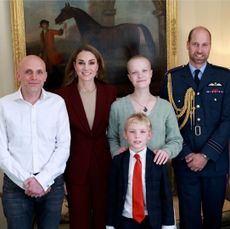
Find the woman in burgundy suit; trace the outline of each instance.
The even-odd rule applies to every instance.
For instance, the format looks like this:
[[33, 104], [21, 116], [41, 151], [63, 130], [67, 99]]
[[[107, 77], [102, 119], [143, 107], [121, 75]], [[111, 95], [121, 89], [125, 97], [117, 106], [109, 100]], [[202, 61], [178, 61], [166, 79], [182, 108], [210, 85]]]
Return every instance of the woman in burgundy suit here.
[[70, 119], [71, 133], [71, 147], [70, 156], [67, 165], [65, 176], [66, 184], [68, 195], [67, 195], [69, 207], [70, 221], [70, 229], [105, 229], [105, 212], [106, 186], [108, 171], [111, 160], [111, 155], [109, 151], [109, 147], [106, 134], [111, 103], [116, 99], [116, 91], [114, 87], [104, 83], [104, 63], [101, 54], [92, 46], [86, 45], [79, 48], [71, 57], [66, 67], [65, 76], [65, 83], [67, 86], [57, 91], [65, 100]]

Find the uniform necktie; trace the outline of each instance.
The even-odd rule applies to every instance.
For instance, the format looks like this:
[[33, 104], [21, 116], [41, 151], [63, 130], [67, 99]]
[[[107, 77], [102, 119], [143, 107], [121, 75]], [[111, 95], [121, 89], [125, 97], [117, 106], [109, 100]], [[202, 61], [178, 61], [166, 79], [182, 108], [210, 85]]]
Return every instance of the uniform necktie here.
[[133, 174], [133, 178], [132, 197], [132, 207], [133, 219], [139, 223], [141, 223], [145, 217], [144, 210], [144, 199], [142, 183], [142, 165], [141, 163], [140, 156], [137, 152], [134, 156], [136, 160], [134, 167]]
[[199, 86], [200, 80], [198, 76], [200, 72], [200, 70], [198, 69], [195, 70], [194, 80], [197, 86]]

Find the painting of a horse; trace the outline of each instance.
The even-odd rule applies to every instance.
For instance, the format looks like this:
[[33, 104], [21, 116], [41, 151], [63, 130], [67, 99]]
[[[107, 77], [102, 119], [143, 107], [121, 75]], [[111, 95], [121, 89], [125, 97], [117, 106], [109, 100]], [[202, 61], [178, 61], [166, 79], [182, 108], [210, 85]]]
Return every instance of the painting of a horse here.
[[143, 54], [150, 58], [151, 61], [153, 61], [155, 57], [155, 52], [154, 43], [150, 32], [147, 27], [142, 24], [126, 23], [113, 26], [102, 26], [97, 22], [89, 15], [84, 11], [78, 8], [70, 6], [70, 4], [66, 2], [65, 6], [55, 20], [55, 24], [60, 24], [69, 19], [74, 18], [81, 37], [81, 43], [88, 43], [96, 47], [102, 53], [106, 63], [108, 79], [110, 83], [115, 84], [120, 84], [127, 80], [126, 73], [126, 63], [128, 59], [132, 56], [139, 54]]

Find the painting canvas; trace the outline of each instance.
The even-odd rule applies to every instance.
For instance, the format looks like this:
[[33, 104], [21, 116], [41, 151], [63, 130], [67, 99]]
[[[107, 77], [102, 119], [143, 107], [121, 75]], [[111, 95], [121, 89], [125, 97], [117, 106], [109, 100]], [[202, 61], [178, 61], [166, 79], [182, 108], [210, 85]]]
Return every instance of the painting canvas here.
[[109, 0], [105, 1], [99, 0], [90, 0], [70, 1], [66, 2], [61, 0], [44, 1], [28, 0], [24, 0], [23, 5], [25, 29], [26, 54], [38, 54], [46, 61], [48, 72], [48, 79], [45, 86], [50, 91], [54, 90], [62, 85], [65, 65], [72, 52], [76, 49], [83, 43], [88, 43], [96, 47], [102, 54], [104, 58], [106, 66], [108, 82], [117, 86], [120, 96], [130, 93], [132, 89], [127, 76], [126, 65], [128, 59], [133, 56], [139, 54], [143, 54], [149, 58], [153, 66], [154, 74], [151, 86], [152, 93], [159, 94], [159, 88], [163, 74], [167, 69], [167, 41], [166, 26], [167, 18], [166, 5], [167, 1], [163, 0]]

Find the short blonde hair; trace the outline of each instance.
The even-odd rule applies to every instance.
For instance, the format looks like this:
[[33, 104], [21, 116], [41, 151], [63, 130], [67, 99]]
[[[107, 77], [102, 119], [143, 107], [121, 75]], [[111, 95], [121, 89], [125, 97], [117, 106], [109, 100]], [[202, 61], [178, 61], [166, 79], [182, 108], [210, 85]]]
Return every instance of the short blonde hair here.
[[146, 56], [142, 55], [136, 55], [132, 57], [128, 60], [127, 65], [127, 69], [129, 72], [129, 64], [134, 60], [145, 60], [149, 65], [150, 69], [152, 69], [152, 66], [150, 61]]
[[133, 123], [140, 123], [146, 125], [146, 127], [150, 129], [151, 131], [152, 129], [152, 125], [148, 117], [143, 113], [139, 112], [140, 113], [135, 113], [129, 116], [126, 120], [124, 126], [124, 130], [128, 130], [126, 129]]

